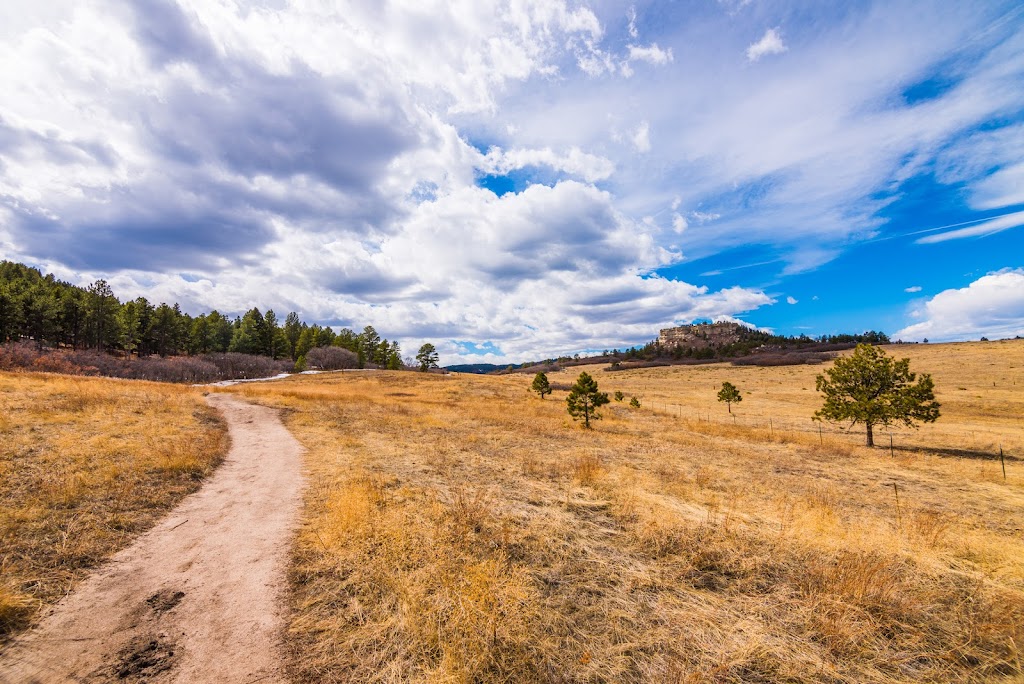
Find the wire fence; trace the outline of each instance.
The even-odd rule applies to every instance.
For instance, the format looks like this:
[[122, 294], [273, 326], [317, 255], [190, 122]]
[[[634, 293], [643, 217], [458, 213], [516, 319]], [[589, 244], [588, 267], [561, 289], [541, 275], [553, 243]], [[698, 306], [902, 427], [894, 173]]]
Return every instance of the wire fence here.
[[[681, 420], [726, 427], [731, 426], [763, 430], [768, 437], [791, 435], [817, 436], [820, 443], [824, 444], [826, 440], [838, 440], [845, 443], [861, 445], [865, 444], [865, 427], [861, 424], [848, 428], [831, 423], [805, 418], [797, 418], [747, 410], [723, 413], [721, 405], [696, 406], [661, 400], [646, 400], [640, 397], [643, 406], [654, 412]], [[1022, 460], [1015, 450], [1016, 442], [1003, 431], [982, 427], [958, 430], [954, 433], [924, 425], [920, 430], [874, 426], [874, 440], [876, 448], [887, 448], [892, 456], [909, 452], [917, 452], [966, 458], [982, 458], [998, 460], [1002, 462]]]

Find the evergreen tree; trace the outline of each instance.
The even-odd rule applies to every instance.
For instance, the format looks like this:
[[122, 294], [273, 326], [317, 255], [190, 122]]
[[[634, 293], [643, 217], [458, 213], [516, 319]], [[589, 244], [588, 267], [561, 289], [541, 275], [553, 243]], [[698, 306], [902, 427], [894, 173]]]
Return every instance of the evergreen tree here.
[[296, 349], [295, 353], [297, 358], [300, 357], [304, 358], [309, 351], [315, 346], [315, 333], [312, 327], [308, 326], [304, 326], [301, 331], [296, 345]]
[[389, 348], [385, 365], [388, 370], [401, 370], [403, 366], [402, 362], [400, 345], [396, 342], [392, 342]]
[[0, 344], [17, 339], [23, 326], [21, 317], [22, 313], [20, 303], [13, 290], [8, 284], [0, 282]]
[[368, 324], [360, 335], [360, 344], [361, 356], [367, 362], [374, 363], [377, 349], [380, 342], [380, 337], [376, 330]]
[[134, 353], [138, 352], [142, 339], [142, 329], [138, 306], [135, 301], [128, 301], [118, 309], [119, 339], [119, 344], [121, 348], [129, 357]]
[[284, 336], [287, 343], [287, 353], [292, 360], [297, 360], [296, 348], [302, 331], [302, 325], [297, 312], [292, 311], [287, 316], [283, 328]]
[[179, 349], [178, 345], [181, 337], [179, 326], [180, 325], [179, 314], [176, 310], [177, 305], [172, 307], [165, 303], [161, 303], [154, 311], [149, 333], [153, 346], [153, 352], [162, 356], [175, 355]]
[[550, 394], [552, 391], [546, 374], [542, 372], [538, 372], [535, 376], [532, 383], [531, 388], [532, 391], [538, 393], [541, 398], [544, 399], [545, 395]]
[[909, 359], [897, 360], [888, 356], [882, 349], [866, 344], [858, 344], [853, 354], [836, 360], [833, 367], [816, 378], [816, 389], [825, 395], [825, 405], [813, 415], [816, 420], [839, 422], [850, 421], [851, 427], [861, 422], [866, 426], [866, 446], [873, 446], [873, 428], [877, 425], [889, 426], [894, 423], [900, 423], [908, 427], [916, 427], [915, 421], [932, 422], [938, 420], [940, 404], [934, 400], [934, 384], [930, 375], [924, 374], [919, 378], [909, 370]]
[[41, 282], [35, 284], [21, 297], [22, 307], [22, 319], [24, 323], [23, 331], [26, 336], [36, 341], [37, 345], [41, 350], [46, 344], [55, 344], [58, 325], [59, 305], [53, 292]]
[[589, 429], [591, 419], [596, 420], [601, 418], [595, 409], [610, 402], [608, 395], [599, 391], [597, 382], [587, 373], [582, 372], [572, 387], [566, 400], [568, 413], [572, 416], [574, 421], [582, 417], [584, 421], [584, 427]]
[[254, 307], [243, 315], [235, 331], [231, 342], [230, 351], [249, 354], [257, 354], [264, 353], [266, 341], [266, 321], [259, 309]]
[[276, 358], [280, 355], [284, 345], [280, 345], [281, 338], [278, 336], [279, 328], [276, 315], [272, 309], [268, 309], [264, 317], [264, 326], [261, 332], [261, 354], [268, 356], [272, 358]]
[[88, 346], [101, 350], [106, 350], [110, 348], [118, 341], [117, 314], [119, 304], [108, 283], [104, 280], [98, 280], [88, 287], [86, 328], [88, 332]]
[[742, 398], [741, 394], [737, 388], [729, 382], [723, 382], [721, 390], [717, 394], [718, 401], [727, 403], [728, 411], [731, 415], [731, 404], [741, 402]]
[[434, 368], [438, 367], [439, 357], [433, 344], [425, 343], [420, 348], [416, 358], [422, 372], [427, 372], [430, 368]]

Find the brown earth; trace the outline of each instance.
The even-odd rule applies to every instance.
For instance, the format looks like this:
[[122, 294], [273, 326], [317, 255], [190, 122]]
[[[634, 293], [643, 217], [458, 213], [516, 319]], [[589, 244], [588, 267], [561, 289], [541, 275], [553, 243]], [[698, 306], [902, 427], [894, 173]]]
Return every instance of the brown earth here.
[[225, 395], [211, 395], [207, 400], [225, 414], [233, 444], [225, 462], [200, 491], [184, 500], [167, 518], [107, 563], [44, 616], [38, 626], [0, 651], [0, 683], [89, 682], [285, 682], [281, 642], [285, 616], [284, 599], [289, 542], [298, 520], [303, 483], [301, 447], [285, 428], [274, 409], [251, 405]]

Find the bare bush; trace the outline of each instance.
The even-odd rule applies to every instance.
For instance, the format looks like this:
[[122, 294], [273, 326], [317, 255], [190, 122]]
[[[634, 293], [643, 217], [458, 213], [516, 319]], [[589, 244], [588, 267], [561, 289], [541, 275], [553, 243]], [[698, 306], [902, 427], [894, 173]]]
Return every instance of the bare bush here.
[[26, 341], [21, 342], [13, 342], [6, 344], [0, 346], [0, 370], [12, 370], [31, 367], [35, 359], [39, 357], [40, 353], [36, 344]]
[[784, 353], [762, 353], [734, 359], [731, 363], [737, 366], [781, 366], [811, 364], [819, 364], [834, 359], [837, 354], [829, 352], [786, 352]]
[[215, 365], [219, 372], [219, 379], [241, 379], [269, 377], [293, 370], [294, 365], [290, 359], [279, 359], [275, 360], [265, 356], [259, 356], [232, 352], [207, 354], [199, 357]]
[[75, 375], [99, 376], [179, 383], [204, 383], [222, 380], [268, 377], [292, 370], [291, 360], [274, 360], [267, 357], [235, 353], [213, 354], [191, 357], [148, 357], [135, 359], [120, 357], [91, 350], [40, 350], [33, 343], [19, 342], [0, 346], [0, 370], [15, 370], [19, 369]]
[[351, 369], [358, 367], [358, 357], [353, 351], [339, 347], [327, 346], [311, 349], [306, 355], [306, 364], [308, 369], [315, 370], [328, 370]]

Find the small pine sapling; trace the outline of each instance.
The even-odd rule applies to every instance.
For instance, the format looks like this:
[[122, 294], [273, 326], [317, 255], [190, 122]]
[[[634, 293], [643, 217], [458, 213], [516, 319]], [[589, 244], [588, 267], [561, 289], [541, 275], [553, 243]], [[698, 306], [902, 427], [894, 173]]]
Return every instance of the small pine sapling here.
[[550, 394], [552, 391], [546, 374], [542, 372], [538, 372], [535, 376], [532, 383], [531, 388], [532, 391], [538, 393], [543, 400], [546, 394]]
[[587, 373], [582, 372], [572, 387], [566, 400], [568, 413], [572, 416], [574, 421], [583, 418], [585, 428], [590, 428], [590, 419], [597, 420], [601, 417], [596, 411], [598, 407], [609, 403], [608, 394], [599, 391], [597, 382]]
[[729, 382], [723, 382], [721, 390], [717, 394], [718, 401], [727, 403], [729, 413], [731, 414], [731, 403], [738, 403], [742, 401], [742, 396], [738, 389], [734, 385]]

